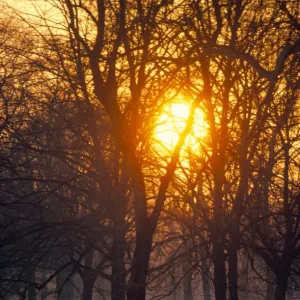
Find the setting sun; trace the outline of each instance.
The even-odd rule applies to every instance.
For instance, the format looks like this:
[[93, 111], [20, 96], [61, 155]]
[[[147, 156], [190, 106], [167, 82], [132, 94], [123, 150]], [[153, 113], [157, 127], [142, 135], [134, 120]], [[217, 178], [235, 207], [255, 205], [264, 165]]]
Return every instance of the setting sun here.
[[165, 110], [165, 112], [160, 116], [159, 120], [155, 135], [158, 140], [163, 143], [166, 147], [170, 147], [174, 146], [177, 142], [180, 131], [184, 128], [185, 122], [188, 117], [189, 112], [189, 108], [186, 104], [178, 103], [174, 103], [170, 105]]
[[[183, 102], [175, 102], [170, 104], [165, 108], [163, 112], [159, 118], [157, 126], [155, 132], [155, 137], [159, 144], [166, 150], [172, 150], [178, 141], [179, 136], [185, 127], [189, 115], [190, 109], [189, 105]], [[185, 145], [192, 148], [196, 146], [199, 138], [203, 135], [204, 129], [203, 115], [201, 111], [197, 108], [196, 112], [193, 128], [186, 140]]]

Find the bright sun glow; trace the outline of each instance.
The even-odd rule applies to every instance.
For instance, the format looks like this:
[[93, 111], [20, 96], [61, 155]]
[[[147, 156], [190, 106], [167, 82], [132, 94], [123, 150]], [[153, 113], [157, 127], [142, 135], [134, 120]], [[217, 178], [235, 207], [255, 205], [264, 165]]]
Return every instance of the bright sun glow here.
[[[158, 121], [155, 133], [155, 137], [161, 146], [167, 150], [172, 150], [178, 141], [179, 135], [185, 127], [187, 119], [189, 115], [190, 108], [187, 104], [179, 102], [175, 102], [170, 104], [165, 108]], [[193, 129], [187, 138], [184, 146], [193, 149], [196, 147], [199, 140], [203, 134], [204, 128], [203, 115], [201, 111], [197, 109], [196, 112]]]

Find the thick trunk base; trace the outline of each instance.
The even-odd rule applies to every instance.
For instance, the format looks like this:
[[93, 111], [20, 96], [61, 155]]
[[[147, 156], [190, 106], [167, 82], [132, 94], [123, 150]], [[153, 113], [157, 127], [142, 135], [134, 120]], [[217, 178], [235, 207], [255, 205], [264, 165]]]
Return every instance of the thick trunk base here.
[[225, 300], [226, 298], [226, 293], [227, 287], [226, 278], [225, 257], [224, 250], [219, 246], [221, 245], [215, 245], [213, 250], [213, 254], [214, 274], [214, 282], [215, 296], [215, 300]]

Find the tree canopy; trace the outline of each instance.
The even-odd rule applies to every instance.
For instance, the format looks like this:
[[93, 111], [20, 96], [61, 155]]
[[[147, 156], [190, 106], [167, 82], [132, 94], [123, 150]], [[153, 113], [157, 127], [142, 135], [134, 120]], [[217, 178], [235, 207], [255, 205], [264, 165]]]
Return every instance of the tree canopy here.
[[0, 298], [5, 299], [93, 299], [131, 300], [160, 299], [209, 300], [268, 299], [281, 300], [298, 295], [300, 268], [300, 224], [299, 139], [300, 135], [299, 78], [299, 4], [292, 0], [210, 0], [198, 1], [176, 0], [42, 0], [22, 2], [16, 6], [9, 2], [1, 4], [0, 35]]

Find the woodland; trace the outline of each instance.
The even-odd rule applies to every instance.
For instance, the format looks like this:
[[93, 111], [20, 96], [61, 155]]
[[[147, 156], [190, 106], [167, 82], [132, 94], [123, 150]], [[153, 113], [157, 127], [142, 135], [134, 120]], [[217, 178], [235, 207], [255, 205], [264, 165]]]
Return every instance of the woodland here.
[[29, 0], [10, 1], [0, 1], [0, 299], [11, 300], [283, 300], [300, 299], [300, 13], [300, 2], [296, 0]]

